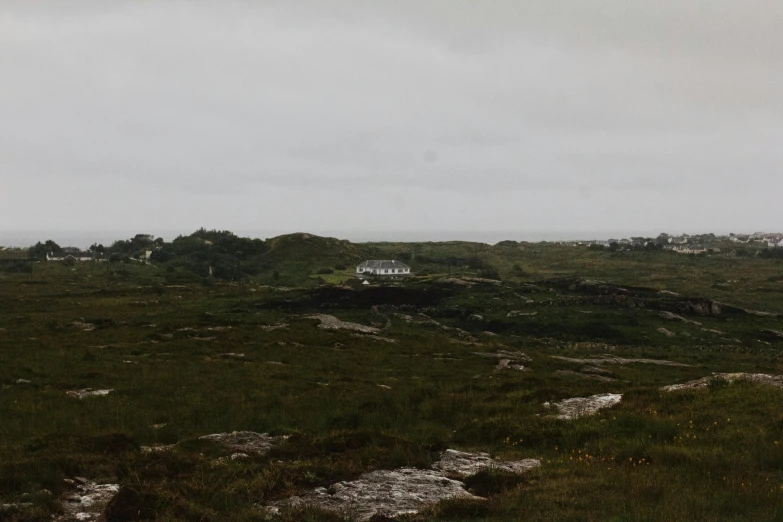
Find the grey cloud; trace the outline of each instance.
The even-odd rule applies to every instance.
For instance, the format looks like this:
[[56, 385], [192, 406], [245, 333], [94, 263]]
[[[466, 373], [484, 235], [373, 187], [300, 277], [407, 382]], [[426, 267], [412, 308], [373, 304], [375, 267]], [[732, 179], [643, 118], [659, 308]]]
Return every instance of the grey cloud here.
[[[218, 222], [201, 225], [245, 229], [273, 221], [279, 229], [311, 229], [326, 219], [332, 229], [352, 230], [361, 212], [406, 212], [395, 224], [362, 219], [362, 227], [423, 229], [521, 228], [608, 229], [617, 221], [642, 229], [781, 226], [765, 194], [783, 191], [779, 170], [783, 162], [783, 4], [774, 0], [723, 1], [711, 0], [600, 0], [546, 2], [434, 0], [427, 2], [302, 1], [148, 2], [80, 0], [71, 2], [7, 0], [0, 10], [0, 217], [9, 229], [33, 225], [18, 217], [36, 201], [48, 203], [37, 222], [40, 226], [94, 227], [93, 212], [78, 209], [123, 209], [106, 224], [124, 229], [135, 226], [179, 227], [201, 218]], [[718, 220], [704, 209], [730, 206], [744, 211]], [[145, 201], [142, 217], [124, 218], [135, 206], [122, 198]]]

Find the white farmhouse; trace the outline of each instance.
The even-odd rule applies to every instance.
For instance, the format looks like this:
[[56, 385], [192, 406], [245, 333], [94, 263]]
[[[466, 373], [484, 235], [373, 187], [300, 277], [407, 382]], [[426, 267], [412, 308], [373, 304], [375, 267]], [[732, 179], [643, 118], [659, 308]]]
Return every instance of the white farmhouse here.
[[356, 267], [356, 275], [361, 278], [370, 276], [395, 277], [410, 275], [410, 267], [404, 263], [396, 260], [367, 260]]
[[94, 258], [86, 253], [69, 253], [60, 257], [55, 256], [50, 252], [46, 254], [46, 261], [73, 261], [84, 262], [93, 261]]

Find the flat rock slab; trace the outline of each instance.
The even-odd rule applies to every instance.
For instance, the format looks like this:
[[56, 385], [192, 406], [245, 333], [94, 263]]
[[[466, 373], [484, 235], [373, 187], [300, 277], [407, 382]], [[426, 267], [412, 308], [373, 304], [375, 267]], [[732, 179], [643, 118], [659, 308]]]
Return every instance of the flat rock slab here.
[[381, 341], [389, 343], [394, 344], [398, 343], [398, 340], [396, 339], [385, 337], [374, 335], [376, 336], [369, 337], [359, 334], [351, 334], [352, 337], [355, 337], [365, 339], [371, 339], [377, 341]]
[[[30, 509], [34, 507], [34, 504], [29, 502], [21, 502], [19, 503], [8, 503], [0, 504], [0, 516], [7, 516], [9, 517], [22, 511]], [[4, 518], [0, 517], [1, 520], [7, 520]], [[15, 520], [12, 518], [8, 518], [8, 520]]]
[[342, 329], [355, 331], [368, 334], [377, 334], [380, 330], [376, 328], [355, 323], [342, 321], [333, 316], [325, 314], [313, 314], [305, 316], [307, 318], [316, 319], [320, 321], [319, 327], [323, 329], [330, 329], [335, 330]]
[[588, 366], [581, 369], [582, 374], [583, 373], [587, 373], [602, 374], [610, 373], [609, 371], [603, 368], [593, 366], [591, 367]]
[[284, 441], [286, 437], [274, 437], [265, 433], [261, 434], [249, 431], [236, 431], [238, 432], [211, 434], [199, 437], [200, 440], [210, 440], [215, 442], [234, 452], [239, 453], [263, 455], [267, 452], [274, 446], [279, 444]]
[[467, 491], [462, 482], [445, 477], [440, 471], [403, 468], [395, 471], [381, 470], [364, 474], [354, 481], [339, 482], [328, 488], [317, 488], [307, 494], [272, 503], [265, 508], [268, 513], [275, 514], [283, 507], [298, 507], [311, 506], [326, 510], [350, 515], [359, 521], [366, 521], [376, 515], [391, 517], [407, 514], [413, 514], [428, 506], [449, 498], [461, 498], [480, 499]]
[[73, 321], [75, 322], [70, 323], [70, 326], [80, 329], [84, 331], [92, 331], [96, 329], [96, 325], [90, 323], [78, 321]]
[[143, 453], [156, 453], [170, 451], [175, 447], [175, 444], [168, 444], [166, 445], [140, 446], [140, 451]]
[[475, 277], [466, 277], [468, 276], [461, 278], [464, 280], [469, 282], [478, 283], [485, 283], [498, 285], [502, 283], [502, 281], [494, 279]]
[[234, 461], [247, 459], [251, 456], [245, 453], [234, 453], [228, 456], [220, 457], [212, 462], [216, 465], [225, 464]]
[[483, 357], [501, 359], [499, 360], [507, 359], [513, 362], [521, 362], [528, 363], [532, 362], [532, 359], [524, 353], [522, 352], [506, 350], [499, 350], [493, 353], [491, 352], [474, 352], [474, 354]]
[[106, 506], [117, 493], [120, 490], [118, 484], [101, 484], [81, 479], [76, 479], [72, 482], [76, 485], [77, 491], [65, 497], [62, 503], [63, 515], [55, 519], [59, 522], [75, 520], [87, 521], [94, 520], [98, 520]]
[[[535, 316], [539, 313], [535, 311], [531, 312], [524, 312], [520, 310], [513, 310], [507, 313], [507, 317], [530, 317]], [[529, 302], [533, 302], [532, 300], [528, 300]]]
[[740, 380], [750, 381], [751, 382], [770, 385], [783, 388], [783, 376], [779, 375], [740, 373], [719, 373], [710, 376], [680, 384], [671, 385], [662, 387], [661, 390], [666, 391], [672, 391], [688, 389], [695, 389], [707, 387], [713, 382], [722, 380], [730, 383]]
[[702, 325], [699, 322], [687, 319], [686, 318], [668, 311], [661, 311], [658, 315], [665, 319], [683, 322], [692, 324], [697, 325]]
[[664, 360], [637, 358], [625, 358], [608, 355], [603, 355], [596, 358], [573, 358], [561, 356], [551, 356], [552, 358], [563, 361], [584, 364], [596, 365], [609, 364], [617, 364], [622, 365], [635, 363], [685, 367], [692, 366], [687, 364]]
[[248, 360], [245, 354], [243, 353], [238, 353], [228, 352], [230, 353], [225, 353], [219, 354], [219, 357], [225, 359], [247, 360]]
[[657, 329], [658, 332], [666, 336], [667, 337], [673, 337], [677, 335], [673, 332], [665, 328], [661, 327]]
[[66, 394], [71, 397], [82, 399], [90, 397], [105, 396], [115, 390], [109, 389], [100, 389], [96, 390], [89, 388], [79, 390], [75, 390], [67, 391]]
[[547, 407], [553, 407], [557, 409], [559, 413], [556, 418], [564, 420], [572, 420], [581, 417], [595, 414], [601, 409], [613, 406], [620, 402], [622, 398], [621, 394], [606, 393], [594, 395], [587, 397], [579, 397], [567, 399], [553, 404], [547, 403], [543, 405]]
[[360, 521], [365, 521], [376, 515], [391, 517], [407, 514], [413, 514], [444, 499], [454, 498], [483, 499], [468, 492], [462, 482], [447, 476], [467, 477], [484, 470], [493, 470], [514, 473], [524, 473], [541, 465], [538, 459], [525, 459], [518, 461], [500, 461], [493, 459], [486, 453], [470, 453], [447, 449], [433, 466], [434, 470], [404, 468], [393, 471], [379, 470], [361, 475], [357, 480], [340, 482], [327, 488], [317, 488], [306, 494], [271, 503], [263, 507], [267, 514], [275, 515], [280, 513], [281, 508], [297, 508], [309, 506], [349, 515]]
[[288, 328], [288, 324], [282, 323], [276, 323], [278, 324], [266, 325], [259, 325], [259, 328], [265, 331], [271, 331], [279, 329], [283, 329]]
[[442, 283], [452, 284], [460, 286], [473, 286], [474, 283], [462, 279], [456, 278], [445, 278], [438, 281]]
[[512, 364], [512, 361], [508, 359], [500, 359], [495, 368], [496, 373], [505, 369], [511, 369], [519, 371], [529, 371], [524, 365], [520, 364]]
[[558, 370], [554, 372], [555, 375], [570, 376], [599, 381], [604, 382], [613, 382], [617, 380], [608, 376], [600, 375], [595, 373], [589, 372], [582, 373], [569, 370]]
[[492, 458], [486, 453], [473, 453], [461, 452], [456, 450], [448, 449], [441, 455], [441, 459], [437, 462], [433, 464], [433, 468], [440, 470], [447, 474], [465, 477], [472, 475], [484, 470], [501, 471], [511, 473], [523, 473], [540, 466], [540, 461], [537, 459], [525, 459], [518, 461], [499, 461]]

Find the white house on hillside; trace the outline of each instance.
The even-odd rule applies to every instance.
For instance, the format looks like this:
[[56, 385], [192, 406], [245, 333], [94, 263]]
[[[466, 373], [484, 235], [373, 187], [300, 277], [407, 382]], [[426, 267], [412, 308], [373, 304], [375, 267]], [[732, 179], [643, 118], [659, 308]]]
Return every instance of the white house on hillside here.
[[404, 263], [396, 260], [367, 260], [356, 267], [356, 273], [357, 277], [376, 276], [384, 276], [395, 277], [399, 276], [410, 275], [410, 267]]
[[93, 261], [94, 258], [86, 253], [80, 253], [76, 254], [72, 253], [69, 253], [60, 257], [55, 257], [51, 252], [46, 254], [46, 260], [49, 261], [69, 261], [69, 260], [82, 262]]

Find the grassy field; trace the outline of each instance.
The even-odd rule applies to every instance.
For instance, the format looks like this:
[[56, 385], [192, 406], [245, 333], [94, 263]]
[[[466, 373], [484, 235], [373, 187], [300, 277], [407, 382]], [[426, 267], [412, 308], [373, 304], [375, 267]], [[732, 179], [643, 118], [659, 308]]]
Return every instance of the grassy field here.
[[[0, 520], [46, 520], [63, 513], [62, 500], [73, 477], [120, 484], [120, 492], [106, 515], [109, 520], [259, 520], [261, 505], [376, 470], [430, 466], [445, 448], [486, 452], [504, 459], [540, 458], [542, 466], [520, 477], [485, 472], [465, 483], [485, 501], [447, 500], [400, 520], [782, 520], [783, 516], [783, 389], [745, 381], [715, 382], [702, 389], [666, 392], [659, 388], [723, 372], [783, 374], [783, 319], [783, 263], [768, 259], [681, 255], [659, 252], [599, 252], [547, 243], [504, 247], [467, 243], [378, 244], [357, 246], [343, 245], [324, 262], [316, 249], [298, 252], [289, 268], [279, 259], [277, 285], [266, 273], [242, 282], [172, 285], [156, 266], [39, 263], [31, 273], [0, 272], [0, 503], [30, 504], [0, 512]], [[407, 257], [417, 276], [398, 284], [352, 289], [337, 286], [351, 274], [353, 257], [365, 252], [381, 258]], [[199, 436], [240, 430], [290, 436], [266, 455], [216, 464], [222, 448]], [[557, 420], [544, 403], [608, 392], [624, 394], [618, 405], [575, 420]], [[381, 330], [377, 336], [323, 328], [308, 314], [324, 314]], [[600, 373], [575, 360], [607, 355], [683, 364], [602, 364]], [[496, 370], [499, 350], [525, 352], [527, 371]], [[282, 520], [343, 520], [339, 516], [312, 509], [283, 512]], [[109, 395], [78, 400], [66, 393], [87, 388], [113, 390]], [[501, 277], [499, 283], [470, 280], [491, 268]], [[141, 452], [140, 446], [177, 443], [171, 451]], [[319, 277], [316, 270], [339, 263], [349, 267]]]

